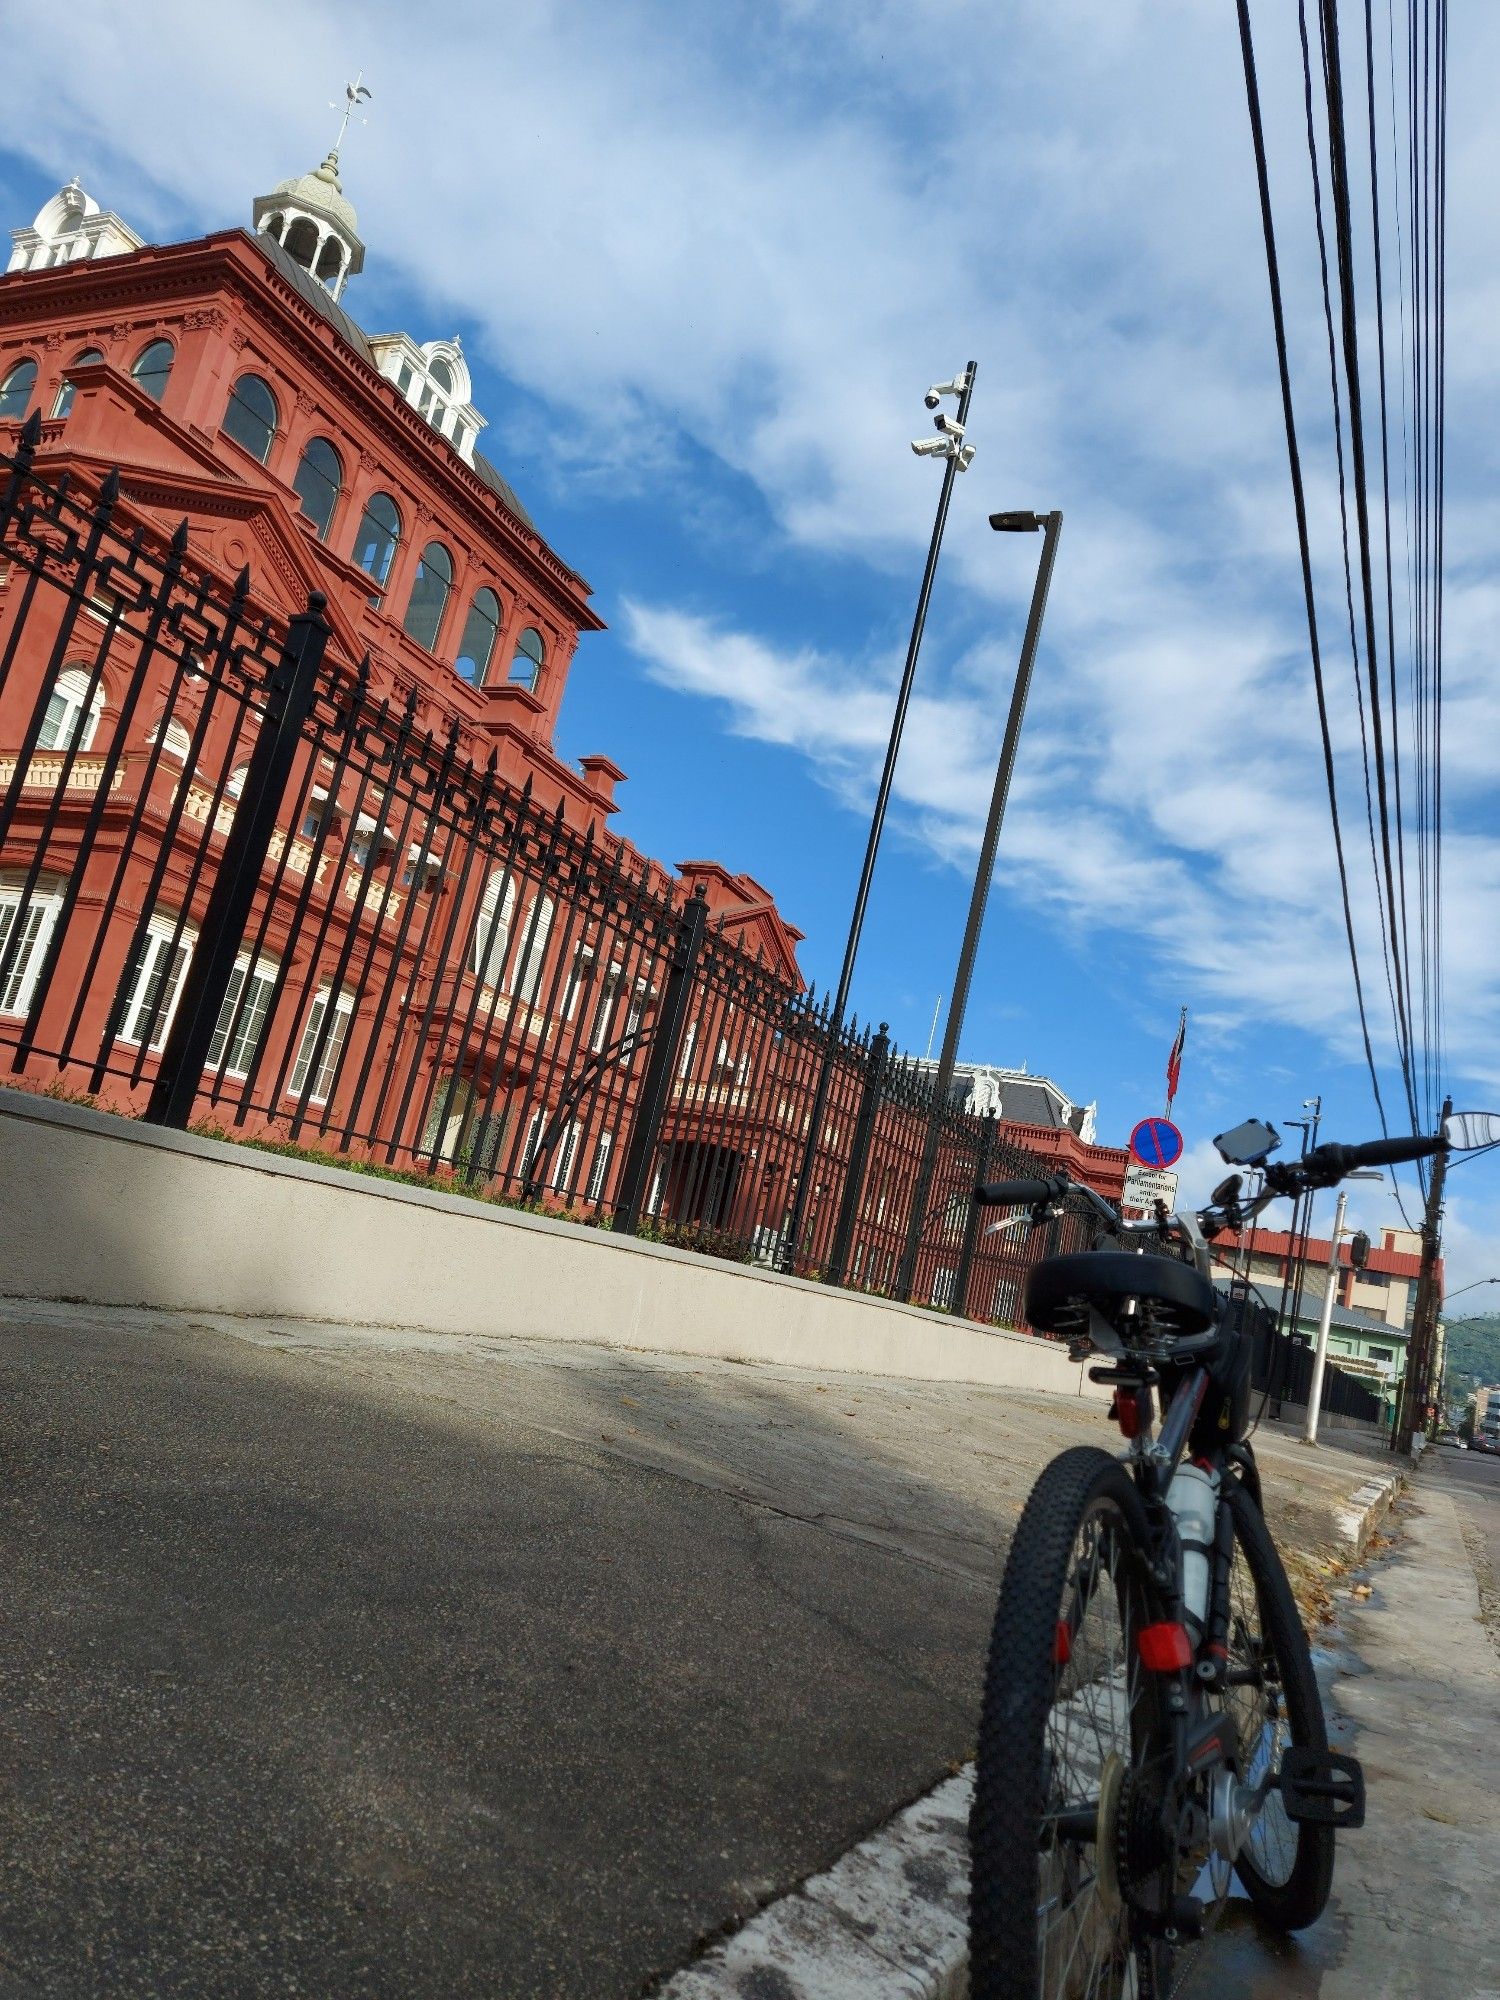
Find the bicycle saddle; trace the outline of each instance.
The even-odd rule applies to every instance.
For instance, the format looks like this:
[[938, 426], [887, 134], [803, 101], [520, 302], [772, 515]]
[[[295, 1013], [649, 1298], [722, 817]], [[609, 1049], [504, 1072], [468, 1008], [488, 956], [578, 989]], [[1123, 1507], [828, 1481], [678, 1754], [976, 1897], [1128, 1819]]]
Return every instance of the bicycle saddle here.
[[1191, 1265], [1172, 1257], [1119, 1251], [1087, 1251], [1045, 1258], [1032, 1269], [1025, 1287], [1026, 1318], [1041, 1330], [1073, 1336], [1087, 1332], [1090, 1306], [1124, 1336], [1122, 1307], [1128, 1298], [1138, 1301], [1140, 1330], [1154, 1337], [1182, 1337], [1201, 1333], [1216, 1325], [1220, 1304], [1212, 1283]]

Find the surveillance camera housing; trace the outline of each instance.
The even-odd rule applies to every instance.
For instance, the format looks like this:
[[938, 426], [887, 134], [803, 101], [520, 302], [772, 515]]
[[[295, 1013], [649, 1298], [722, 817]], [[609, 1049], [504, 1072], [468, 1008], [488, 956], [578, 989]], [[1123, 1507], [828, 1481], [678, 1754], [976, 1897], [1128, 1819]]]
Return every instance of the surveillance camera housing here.
[[912, 441], [911, 448], [914, 454], [920, 456], [947, 455], [951, 448], [949, 440], [940, 435]]
[[955, 438], [963, 438], [965, 427], [945, 413], [940, 412], [935, 419], [936, 428], [942, 433]]
[[929, 389], [924, 398], [924, 403], [929, 410], [936, 410], [940, 404], [940, 395], [936, 389]]

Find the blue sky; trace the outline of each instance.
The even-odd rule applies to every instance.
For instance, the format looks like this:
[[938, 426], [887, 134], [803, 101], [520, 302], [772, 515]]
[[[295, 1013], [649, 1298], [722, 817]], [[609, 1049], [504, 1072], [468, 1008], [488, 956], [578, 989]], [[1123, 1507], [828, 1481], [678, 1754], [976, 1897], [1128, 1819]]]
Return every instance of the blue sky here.
[[[807, 976], [834, 980], [941, 473], [908, 449], [929, 424], [921, 393], [977, 357], [973, 468], [959, 483], [854, 995], [856, 1007], [920, 1050], [952, 971], [1039, 544], [987, 530], [992, 509], [1060, 506], [1066, 527], [962, 1052], [1051, 1073], [1120, 1144], [1137, 1116], [1157, 1111], [1179, 1005], [1192, 1017], [1180, 1098], [1193, 1192], [1206, 1183], [1210, 1135], [1252, 1111], [1281, 1123], [1321, 1090], [1329, 1137], [1376, 1132], [1339, 923], [1233, 9], [1222, 0], [864, 0], [435, 7], [161, 3], [127, 13], [83, 0], [64, 39], [40, 4], [8, 9], [10, 122], [0, 188], [13, 227], [71, 174], [154, 241], [248, 222], [252, 197], [322, 156], [344, 79], [361, 68], [375, 96], [343, 159], [369, 255], [345, 302], [369, 330], [462, 336], [490, 427], [482, 440], [562, 555], [591, 578], [610, 631], [582, 645], [560, 726], [565, 755], [604, 750], [628, 771], [621, 830], [666, 861], [712, 856], [763, 881], [802, 930]], [[1500, 20], [1474, 9], [1453, 19], [1449, 221], [1448, 1080], [1460, 1102], [1500, 1106], [1500, 822], [1492, 776], [1500, 701], [1491, 664], [1500, 356], [1491, 108]], [[1291, 9], [1259, 7], [1258, 33], [1343, 779], [1356, 786], [1351, 666], [1338, 649], [1337, 505]], [[1482, 1159], [1454, 1176], [1452, 1284], [1500, 1270], [1500, 1171]], [[1383, 1005], [1371, 878], [1351, 837], [1365, 966]], [[1365, 1223], [1397, 1219], [1390, 1198], [1360, 1191]], [[1346, 790], [1346, 825], [1363, 834], [1358, 788]], [[1400, 1098], [1386, 1031], [1387, 1101]]]

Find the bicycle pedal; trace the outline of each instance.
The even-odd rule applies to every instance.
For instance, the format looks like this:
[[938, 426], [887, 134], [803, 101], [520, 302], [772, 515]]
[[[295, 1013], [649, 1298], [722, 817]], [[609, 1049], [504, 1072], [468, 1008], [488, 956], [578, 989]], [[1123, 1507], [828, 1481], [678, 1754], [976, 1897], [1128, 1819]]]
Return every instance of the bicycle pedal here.
[[1286, 1816], [1294, 1822], [1352, 1830], [1362, 1827], [1365, 1817], [1365, 1787], [1362, 1768], [1356, 1758], [1339, 1752], [1322, 1752], [1306, 1747], [1293, 1746], [1284, 1751], [1278, 1781]]

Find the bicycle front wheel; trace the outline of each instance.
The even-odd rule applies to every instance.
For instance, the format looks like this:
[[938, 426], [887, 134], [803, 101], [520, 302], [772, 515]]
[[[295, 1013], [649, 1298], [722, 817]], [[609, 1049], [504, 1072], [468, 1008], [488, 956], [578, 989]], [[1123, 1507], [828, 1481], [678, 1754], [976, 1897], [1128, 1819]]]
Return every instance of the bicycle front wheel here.
[[1165, 1951], [1140, 1918], [1173, 1890], [1176, 1857], [1161, 1843], [1162, 1786], [1170, 1766], [1157, 1680], [1140, 1666], [1136, 1635], [1159, 1615], [1148, 1569], [1146, 1519], [1137, 1491], [1119, 1463], [1100, 1449], [1080, 1446], [1061, 1455], [1043, 1471], [1022, 1514], [1007, 1563], [992, 1633], [982, 1708], [971, 1832], [970, 2000], [1146, 2000], [1164, 1983]]

